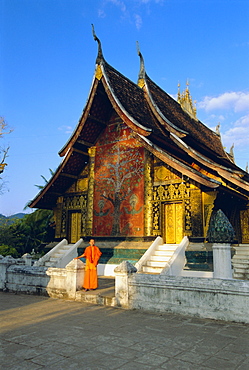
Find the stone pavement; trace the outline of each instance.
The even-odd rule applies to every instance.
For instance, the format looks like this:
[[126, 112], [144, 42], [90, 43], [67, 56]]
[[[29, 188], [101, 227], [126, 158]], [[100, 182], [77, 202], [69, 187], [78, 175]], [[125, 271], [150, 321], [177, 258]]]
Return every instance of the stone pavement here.
[[173, 314], [166, 314], [146, 313], [139, 311], [129, 311], [116, 308], [95, 305], [79, 302], [35, 296], [0, 292], [0, 369], [54, 369], [139, 369], [182, 369], [200, 370], [205, 369], [249, 369], [249, 325], [186, 317]]

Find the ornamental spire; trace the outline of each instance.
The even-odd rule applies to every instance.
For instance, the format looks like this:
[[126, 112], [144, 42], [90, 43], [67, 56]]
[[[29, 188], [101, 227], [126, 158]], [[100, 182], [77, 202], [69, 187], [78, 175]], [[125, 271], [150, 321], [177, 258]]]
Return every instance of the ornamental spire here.
[[180, 85], [178, 82], [178, 96], [177, 100], [180, 105], [181, 105], [182, 109], [186, 111], [193, 119], [197, 120], [196, 109], [196, 102], [193, 103], [192, 98], [189, 91], [189, 81], [187, 80], [186, 84], [186, 88], [184, 92], [181, 95], [180, 90]]
[[98, 53], [96, 61], [96, 64], [100, 64], [101, 61], [104, 60], [103, 54], [102, 51], [101, 43], [99, 39], [96, 35], [93, 23], [92, 26], [92, 31], [95, 42], [96, 40], [98, 44]]
[[145, 72], [144, 59], [140, 51], [139, 43], [138, 41], [136, 42], [137, 46], [137, 52], [140, 59], [140, 69], [138, 79], [138, 87], [139, 85], [142, 89], [145, 84]]

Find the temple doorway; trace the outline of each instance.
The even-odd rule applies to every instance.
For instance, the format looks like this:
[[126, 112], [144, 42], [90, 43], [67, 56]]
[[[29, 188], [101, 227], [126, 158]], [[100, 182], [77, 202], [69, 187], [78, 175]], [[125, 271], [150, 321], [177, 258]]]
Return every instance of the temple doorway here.
[[176, 244], [180, 243], [183, 237], [183, 206], [182, 202], [178, 202], [176, 203], [166, 203], [164, 207], [165, 221], [164, 219], [165, 225], [165, 240], [167, 244]]
[[80, 239], [81, 235], [81, 213], [79, 212], [73, 212], [71, 213], [70, 214], [69, 233], [69, 243], [75, 243]]

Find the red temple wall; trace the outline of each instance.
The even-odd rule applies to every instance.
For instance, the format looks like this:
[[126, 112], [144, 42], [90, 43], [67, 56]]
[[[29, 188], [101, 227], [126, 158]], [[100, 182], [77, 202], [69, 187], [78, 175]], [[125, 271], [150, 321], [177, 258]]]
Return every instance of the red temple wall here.
[[118, 124], [115, 122], [109, 125], [99, 140], [96, 144], [95, 169], [94, 203], [93, 216], [93, 236], [143, 236], [144, 230], [144, 148], [131, 136], [131, 131], [127, 126], [120, 122]]

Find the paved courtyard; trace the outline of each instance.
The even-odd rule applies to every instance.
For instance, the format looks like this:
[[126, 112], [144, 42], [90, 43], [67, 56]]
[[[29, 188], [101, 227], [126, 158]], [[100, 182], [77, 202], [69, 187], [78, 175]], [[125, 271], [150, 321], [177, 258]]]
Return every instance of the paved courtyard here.
[[163, 369], [199, 369], [232, 369], [249, 370], [249, 325], [186, 317], [173, 314], [156, 314], [137, 311], [130, 311], [114, 308], [43, 297], [0, 292], [0, 369], [54, 369]]

